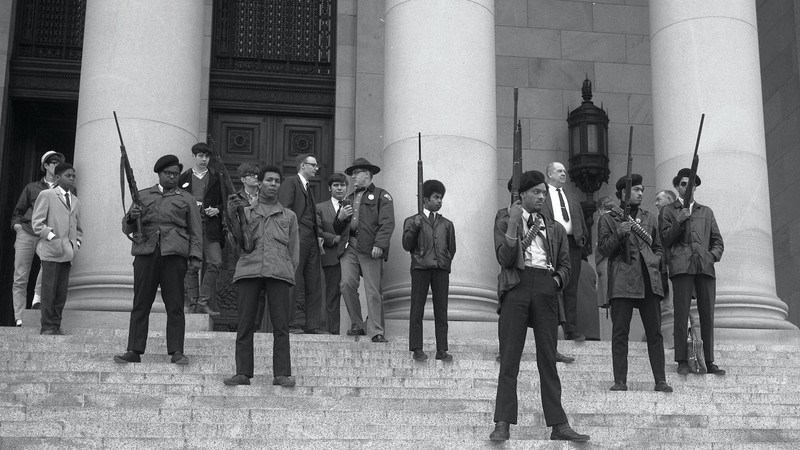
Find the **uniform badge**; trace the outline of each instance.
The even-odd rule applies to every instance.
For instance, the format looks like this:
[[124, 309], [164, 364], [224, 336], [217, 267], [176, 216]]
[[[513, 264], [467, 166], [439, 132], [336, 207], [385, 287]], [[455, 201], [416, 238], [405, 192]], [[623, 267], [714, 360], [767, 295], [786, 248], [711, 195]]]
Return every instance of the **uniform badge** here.
[[388, 201], [392, 201], [392, 200], [391, 196], [387, 193], [383, 193], [385, 194], [383, 195]]
[[368, 197], [369, 200], [374, 200], [374, 198], [375, 198], [373, 194], [369, 194]]

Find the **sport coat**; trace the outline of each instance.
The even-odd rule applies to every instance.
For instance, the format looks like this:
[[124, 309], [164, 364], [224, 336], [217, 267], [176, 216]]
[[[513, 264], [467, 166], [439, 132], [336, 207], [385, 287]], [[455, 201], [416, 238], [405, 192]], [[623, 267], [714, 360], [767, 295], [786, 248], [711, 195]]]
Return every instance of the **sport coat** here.
[[[55, 262], [68, 262], [73, 260], [79, 248], [78, 242], [82, 241], [82, 230], [80, 220], [80, 201], [74, 194], [70, 193], [70, 208], [67, 207], [65, 197], [59, 190], [54, 188], [41, 191], [34, 205], [31, 221], [32, 229], [40, 238], [36, 250], [41, 260]], [[47, 237], [51, 231], [56, 236], [48, 242]]]
[[[573, 195], [562, 188], [562, 193], [564, 194], [569, 205], [569, 213], [570, 221], [573, 222], [572, 229], [574, 239], [579, 247], [583, 247], [585, 237], [589, 235], [584, 218], [580, 201]], [[541, 212], [550, 222], [555, 221], [554, 210], [553, 204], [550, 198], [549, 187], [545, 199], [545, 206]], [[557, 207], [560, 215], [560, 203]]]
[[[209, 217], [202, 213], [200, 217], [205, 219], [206, 237], [209, 241], [217, 242], [224, 246], [224, 239], [222, 223], [222, 218], [225, 213], [225, 204], [223, 200], [221, 179], [213, 169], [208, 168], [208, 182], [203, 200], [203, 208], [212, 207], [219, 209], [219, 214], [213, 217]], [[178, 186], [184, 191], [192, 195], [193, 170], [189, 169], [180, 175], [178, 182]]]
[[[302, 186], [300, 177], [297, 173], [296, 175], [289, 177], [281, 183], [277, 197], [279, 202], [286, 208], [292, 210], [295, 214], [299, 222], [304, 213], [308, 203], [307, 199], [310, 194], [313, 201], [313, 193], [310, 193]], [[313, 231], [316, 239], [320, 234], [318, 229], [319, 225], [315, 209], [315, 205], [312, 201], [312, 207], [311, 216], [314, 223]]]
[[[327, 200], [316, 205], [317, 222], [321, 230], [321, 236], [324, 240], [323, 247], [325, 253], [321, 255], [321, 262], [323, 267], [329, 267], [339, 264], [339, 259], [344, 252], [349, 236], [349, 227], [345, 227], [341, 233], [336, 234], [333, 224], [337, 213], [331, 201]], [[336, 236], [340, 236], [338, 243], [334, 243]]]

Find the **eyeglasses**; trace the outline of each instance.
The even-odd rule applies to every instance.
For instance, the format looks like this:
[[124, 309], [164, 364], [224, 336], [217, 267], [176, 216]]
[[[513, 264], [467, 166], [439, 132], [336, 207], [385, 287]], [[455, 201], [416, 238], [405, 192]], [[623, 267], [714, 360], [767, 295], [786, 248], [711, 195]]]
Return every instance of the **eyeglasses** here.
[[170, 178], [174, 178], [179, 176], [180, 174], [180, 172], [168, 171], [162, 171], [161, 173], [165, 175], [166, 177]]
[[318, 164], [316, 163], [304, 162], [304, 164], [314, 167], [318, 167]]
[[247, 173], [243, 175], [243, 178], [252, 177], [252, 178], [256, 178], [259, 176], [255, 173]]

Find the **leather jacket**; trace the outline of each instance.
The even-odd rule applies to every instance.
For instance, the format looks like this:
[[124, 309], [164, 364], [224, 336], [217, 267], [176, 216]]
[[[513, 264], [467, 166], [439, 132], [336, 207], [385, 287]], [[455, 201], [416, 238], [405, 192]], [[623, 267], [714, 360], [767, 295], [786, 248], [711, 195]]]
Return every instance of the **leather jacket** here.
[[430, 218], [418, 213], [405, 219], [403, 228], [402, 241], [403, 248], [411, 253], [411, 270], [420, 269], [441, 269], [450, 272], [452, 259], [456, 251], [455, 233], [453, 223], [441, 215], [436, 215], [435, 223], [431, 223]]

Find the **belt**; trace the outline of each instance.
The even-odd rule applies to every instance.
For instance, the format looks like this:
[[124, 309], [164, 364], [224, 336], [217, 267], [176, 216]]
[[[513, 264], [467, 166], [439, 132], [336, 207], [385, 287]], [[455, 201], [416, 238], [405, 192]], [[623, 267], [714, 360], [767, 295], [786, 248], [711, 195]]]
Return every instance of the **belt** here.
[[352, 228], [349, 232], [350, 237], [358, 238], [358, 230], [352, 230]]

